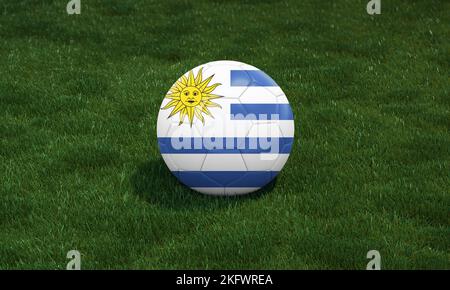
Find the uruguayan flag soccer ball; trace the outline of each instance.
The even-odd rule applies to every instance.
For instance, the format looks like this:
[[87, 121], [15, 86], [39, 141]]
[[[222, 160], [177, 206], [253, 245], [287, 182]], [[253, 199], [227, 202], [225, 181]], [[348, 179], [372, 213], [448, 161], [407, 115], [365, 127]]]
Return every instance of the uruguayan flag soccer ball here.
[[164, 99], [158, 115], [157, 130], [159, 149], [166, 164], [173, 174], [185, 185], [202, 193], [220, 195], [244, 194], [255, 191], [267, 184], [277, 176], [287, 161], [292, 147], [294, 134], [294, 123], [292, 110], [284, 93], [274, 80], [262, 71], [252, 66], [237, 61], [215, 61], [197, 67], [181, 76], [170, 89]]

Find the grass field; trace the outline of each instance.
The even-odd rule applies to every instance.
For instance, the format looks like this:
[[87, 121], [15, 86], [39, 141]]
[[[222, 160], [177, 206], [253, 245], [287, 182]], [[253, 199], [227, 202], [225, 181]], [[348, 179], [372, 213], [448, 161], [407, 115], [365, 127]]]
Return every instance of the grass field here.
[[[380, 250], [382, 269], [450, 269], [450, 106], [449, 90], [450, 46], [450, 3], [446, 1], [382, 1], [382, 15], [370, 16], [366, 13], [366, 1], [249, 1], [148, 1], [140, 0], [82, 1], [82, 15], [67, 16], [66, 1], [0, 0], [0, 269], [65, 269], [68, 250], [77, 249], [82, 253], [82, 269], [221, 269], [225, 268], [328, 269], [366, 269], [368, 249]], [[157, 149], [156, 128], [157, 113], [165, 93], [180, 75], [199, 64], [222, 59], [237, 60], [257, 66], [273, 77], [288, 96], [296, 118], [296, 141], [288, 163], [275, 182], [260, 192], [242, 197], [214, 197], [201, 195], [179, 184], [166, 167]]]

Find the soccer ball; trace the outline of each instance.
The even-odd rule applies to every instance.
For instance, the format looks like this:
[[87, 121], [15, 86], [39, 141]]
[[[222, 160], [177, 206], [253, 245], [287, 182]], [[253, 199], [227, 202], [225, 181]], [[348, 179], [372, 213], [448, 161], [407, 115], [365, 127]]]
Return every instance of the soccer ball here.
[[252, 66], [237, 61], [215, 61], [198, 66], [181, 76], [173, 85], [164, 98], [158, 115], [157, 128], [158, 145], [163, 158], [170, 171], [186, 186], [205, 194], [224, 195], [246, 194], [257, 190], [269, 183], [283, 168], [289, 156], [294, 138], [294, 123], [293, 114], [287, 98], [279, 86], [265, 73]]

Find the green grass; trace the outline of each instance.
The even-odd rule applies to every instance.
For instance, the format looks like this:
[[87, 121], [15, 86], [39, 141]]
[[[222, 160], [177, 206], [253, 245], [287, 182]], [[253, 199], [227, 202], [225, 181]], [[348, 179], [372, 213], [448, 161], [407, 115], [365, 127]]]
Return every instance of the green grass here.
[[[449, 1], [382, 1], [382, 15], [366, 15], [366, 1], [205, 1], [146, 1], [142, 0], [82, 1], [82, 15], [69, 16], [64, 12], [67, 1], [1, 0], [0, 8], [0, 269], [42, 268], [65, 269], [66, 253], [73, 248], [82, 252], [82, 268], [207, 269], [226, 268], [335, 269], [365, 269], [367, 250], [380, 250], [383, 269], [413, 269], [450, 268], [450, 104], [449, 93], [450, 35]], [[156, 139], [156, 118], [163, 96], [181, 74], [197, 65], [219, 59], [237, 60], [254, 65], [270, 74], [288, 95], [296, 117], [296, 142], [287, 165], [275, 182], [261, 192], [243, 197], [214, 197], [198, 194], [179, 184], [166, 167], [159, 155]]]

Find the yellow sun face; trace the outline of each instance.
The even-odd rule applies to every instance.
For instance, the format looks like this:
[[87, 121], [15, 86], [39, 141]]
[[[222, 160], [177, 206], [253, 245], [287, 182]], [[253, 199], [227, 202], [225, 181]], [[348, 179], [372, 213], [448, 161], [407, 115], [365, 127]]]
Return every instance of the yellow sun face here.
[[185, 106], [189, 107], [193, 107], [197, 106], [200, 102], [202, 98], [202, 95], [200, 91], [195, 87], [187, 87], [182, 90], [180, 95], [181, 99], [181, 101]]
[[214, 75], [212, 75], [203, 80], [202, 69], [201, 67], [196, 77], [192, 71], [190, 71], [187, 77], [183, 75], [172, 87], [166, 97], [167, 98], [172, 100], [161, 109], [166, 109], [173, 108], [168, 118], [170, 118], [179, 112], [179, 125], [183, 124], [186, 115], [192, 128], [194, 117], [198, 118], [204, 125], [205, 121], [203, 114], [213, 117], [208, 107], [221, 107], [220, 105], [211, 101], [213, 99], [221, 98], [223, 96], [219, 96], [212, 93], [217, 86], [222, 85], [218, 83], [208, 86]]

